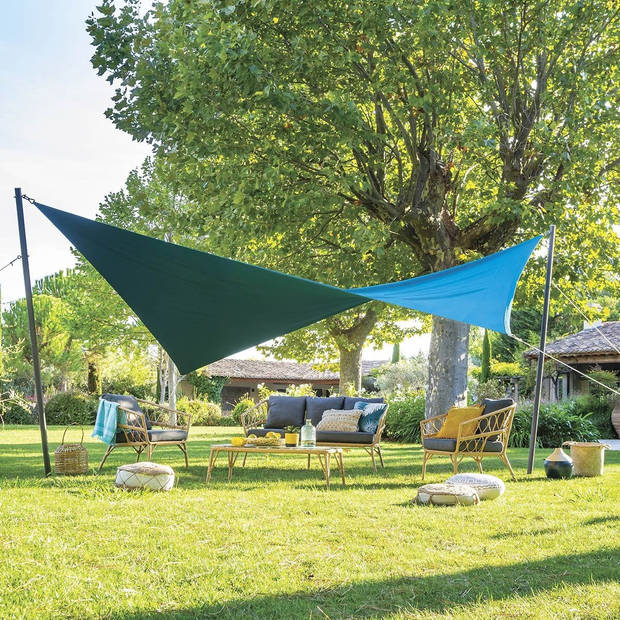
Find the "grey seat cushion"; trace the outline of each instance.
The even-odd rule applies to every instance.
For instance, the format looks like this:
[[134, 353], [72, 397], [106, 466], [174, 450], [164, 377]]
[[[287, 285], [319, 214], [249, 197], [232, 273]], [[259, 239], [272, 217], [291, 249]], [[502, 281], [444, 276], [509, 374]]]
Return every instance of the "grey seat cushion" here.
[[[489, 414], [515, 404], [513, 400], [509, 398], [505, 399], [499, 399], [495, 400], [491, 399], [485, 399], [481, 402], [484, 408], [483, 415]], [[492, 430], [490, 427], [489, 420], [481, 420], [477, 429], [477, 433], [483, 433]], [[489, 436], [489, 440], [493, 440], [497, 438], [497, 435]], [[499, 422], [502, 426], [503, 420]], [[494, 425], [496, 427], [495, 422]]]
[[[108, 394], [103, 394], [101, 398], [107, 401], [116, 403], [122, 407], [131, 411], [144, 414], [144, 411], [140, 407], [135, 397], [130, 395]], [[151, 425], [147, 415], [145, 415], [147, 429], [151, 429]], [[127, 420], [132, 425], [133, 420]]]
[[316, 431], [316, 441], [319, 443], [348, 443], [371, 444], [375, 435], [371, 433], [357, 432], [322, 431]]
[[341, 396], [336, 397], [306, 397], [306, 419], [310, 419], [314, 427], [316, 427], [322, 418], [324, 412], [329, 409], [342, 410], [345, 398]]
[[[449, 452], [453, 452], [456, 448], [456, 439], [446, 438], [426, 438], [423, 442], [424, 448], [431, 450], [435, 450]], [[496, 453], [501, 452], [503, 446], [502, 442], [488, 440], [484, 448], [484, 452]], [[479, 449], [479, 443], [475, 440], [471, 440], [466, 445], [462, 441], [459, 447], [460, 451], [464, 451], [468, 450], [475, 451]]]
[[300, 427], [304, 425], [305, 417], [306, 397], [277, 396], [273, 395], [269, 397], [267, 421], [265, 423], [265, 427], [281, 429], [287, 426], [295, 426]]
[[163, 441], [183, 441], [187, 440], [187, 432], [183, 430], [173, 429], [159, 429], [157, 430], [149, 430], [148, 433], [150, 441], [154, 442]]
[[354, 409], [355, 404], [356, 402], [377, 403], [383, 403], [385, 402], [384, 398], [380, 397], [373, 398], [355, 397], [345, 397], [344, 401], [344, 405], [342, 408], [346, 410]]
[[280, 433], [283, 439], [285, 432], [282, 428], [257, 428], [255, 429], [248, 429], [247, 435], [255, 434], [258, 437], [263, 437], [269, 432], [273, 432]]

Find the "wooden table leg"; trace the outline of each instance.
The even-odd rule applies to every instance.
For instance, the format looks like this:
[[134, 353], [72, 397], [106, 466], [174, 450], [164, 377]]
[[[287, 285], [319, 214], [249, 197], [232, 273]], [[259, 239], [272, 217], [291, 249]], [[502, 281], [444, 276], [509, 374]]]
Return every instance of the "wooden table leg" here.
[[232, 478], [232, 471], [235, 463], [237, 459], [239, 453], [237, 452], [228, 452], [229, 471], [228, 472], [228, 481], [230, 482]]
[[345, 485], [344, 467], [343, 464], [343, 455], [341, 451], [337, 456], [337, 462], [340, 473], [341, 474], [342, 484]]
[[330, 467], [331, 453], [327, 452], [325, 456], [326, 466], [326, 482], [328, 490], [330, 489]]
[[216, 455], [217, 455], [219, 451], [217, 449], [211, 448], [208, 469], [206, 479], [206, 483], [209, 483], [211, 476], [212, 470], [215, 463]]

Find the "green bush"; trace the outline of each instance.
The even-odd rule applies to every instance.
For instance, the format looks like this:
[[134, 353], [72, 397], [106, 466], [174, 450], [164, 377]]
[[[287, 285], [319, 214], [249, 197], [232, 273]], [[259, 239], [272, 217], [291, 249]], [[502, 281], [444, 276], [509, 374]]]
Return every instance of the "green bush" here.
[[3, 403], [2, 408], [0, 411], [4, 420], [5, 424], [34, 424], [36, 421], [36, 416], [33, 410], [25, 403], [24, 403], [10, 401]]
[[252, 400], [248, 398], [245, 398], [238, 401], [232, 411], [231, 416], [236, 425], [241, 425], [241, 415], [246, 411], [254, 407], [256, 403]]
[[136, 385], [128, 378], [118, 378], [120, 379], [108, 380], [103, 380], [102, 385], [102, 393], [113, 394], [129, 394], [141, 399], [152, 400], [155, 396], [155, 392], [152, 384], [142, 384]]
[[222, 416], [217, 423], [216, 426], [229, 427], [236, 427], [240, 425], [231, 417], [233, 416]]
[[587, 416], [590, 421], [596, 426], [602, 438], [611, 438], [615, 437], [615, 431], [611, 422], [611, 415], [615, 402], [615, 398], [607, 394], [594, 395], [592, 394], [584, 394], [568, 401], [571, 413], [583, 417]]
[[[543, 404], [540, 409], [537, 439], [537, 445], [546, 448], [558, 447], [565, 441], [596, 441], [601, 437], [600, 433], [588, 414], [579, 415], [575, 413], [575, 406], [574, 401], [568, 400], [557, 403]], [[529, 443], [533, 405], [528, 403], [518, 407], [515, 413], [509, 444], [512, 447], [527, 447]]]
[[414, 443], [421, 441], [420, 432], [420, 421], [424, 419], [425, 403], [425, 397], [423, 391], [418, 393], [406, 396], [398, 400], [391, 400], [386, 419], [386, 425], [385, 432], [386, 438], [401, 442]]
[[186, 397], [183, 397], [177, 401], [177, 410], [191, 414], [192, 418], [191, 423], [198, 426], [218, 426], [222, 417], [221, 408], [218, 404], [196, 399], [192, 401]]
[[46, 419], [48, 424], [64, 425], [73, 424], [82, 424], [87, 425], [94, 424], [98, 402], [98, 398], [79, 392], [61, 392], [49, 399], [45, 406]]

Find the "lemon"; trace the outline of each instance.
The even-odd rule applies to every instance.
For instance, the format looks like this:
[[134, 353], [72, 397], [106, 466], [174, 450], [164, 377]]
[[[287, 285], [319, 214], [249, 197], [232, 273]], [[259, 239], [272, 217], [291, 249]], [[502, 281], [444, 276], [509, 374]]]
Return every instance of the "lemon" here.
[[248, 439], [255, 439], [258, 437], [254, 434], [250, 434], [248, 437]]

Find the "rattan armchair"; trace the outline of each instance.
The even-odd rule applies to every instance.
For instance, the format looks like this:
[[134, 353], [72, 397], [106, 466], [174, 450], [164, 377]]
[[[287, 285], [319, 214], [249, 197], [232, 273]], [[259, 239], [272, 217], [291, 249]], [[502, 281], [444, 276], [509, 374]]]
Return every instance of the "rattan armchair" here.
[[[149, 462], [155, 448], [159, 446], [178, 446], [184, 454], [186, 469], [188, 467], [187, 440], [191, 424], [191, 415], [165, 406], [142, 399], [136, 399], [132, 397], [118, 397], [129, 399], [129, 406], [119, 405], [117, 410], [125, 414], [125, 422], [117, 424], [117, 430], [116, 441], [108, 447], [99, 466], [98, 471], [100, 471], [111, 452], [118, 447], [130, 447], [137, 453], [136, 462], [140, 459], [142, 452], [146, 450]], [[149, 412], [143, 411], [139, 404]]]
[[[448, 414], [444, 414], [423, 420], [420, 424], [422, 441], [424, 452], [422, 468], [422, 480], [424, 480], [427, 462], [433, 455], [448, 456], [452, 460], [454, 474], [458, 473], [458, 466], [465, 457], [471, 457], [477, 462], [479, 471], [482, 472], [482, 461], [484, 457], [493, 456], [499, 457], [509, 470], [513, 480], [517, 480], [506, 453], [516, 405], [516, 403], [487, 414], [483, 414], [473, 420], [461, 422], [456, 438], [435, 438]], [[476, 421], [476, 429], [473, 434], [464, 432], [465, 427], [470, 425]]]

